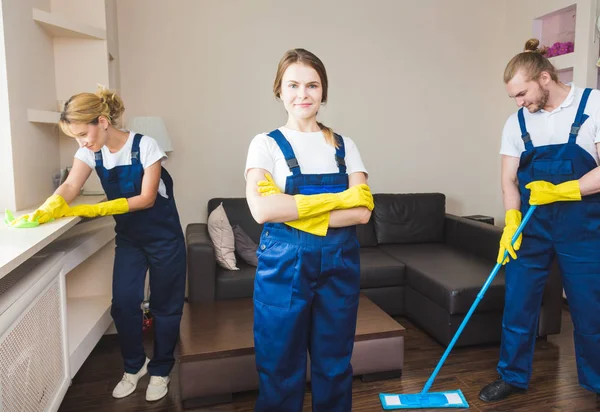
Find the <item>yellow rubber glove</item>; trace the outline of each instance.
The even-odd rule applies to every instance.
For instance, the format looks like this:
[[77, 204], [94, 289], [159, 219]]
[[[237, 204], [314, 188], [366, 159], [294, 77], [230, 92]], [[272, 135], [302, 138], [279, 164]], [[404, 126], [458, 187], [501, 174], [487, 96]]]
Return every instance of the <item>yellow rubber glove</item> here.
[[[284, 223], [289, 226], [305, 232], [320, 236], [326, 236], [329, 225], [330, 213], [328, 212], [309, 218], [294, 220]], [[263, 196], [267, 196], [275, 194], [280, 194], [281, 192], [274, 182], [271, 175], [268, 173], [265, 175], [267, 180], [259, 181], [257, 184], [259, 193]]]
[[543, 205], [553, 203], [557, 201], [581, 201], [581, 196], [579, 182], [578, 180], [572, 180], [557, 185], [544, 181], [536, 181], [528, 183], [525, 187], [530, 190], [530, 196], [529, 205]]
[[90, 218], [99, 216], [116, 215], [123, 214], [129, 212], [129, 206], [126, 198], [119, 198], [114, 200], [100, 203], [92, 205], [88, 204], [84, 204], [71, 207], [68, 216], [77, 216]]
[[522, 218], [521, 212], [515, 209], [506, 210], [505, 219], [505, 225], [501, 239], [499, 251], [497, 259], [497, 263], [506, 264], [509, 260], [508, 256], [502, 261], [505, 251], [508, 251], [509, 255], [513, 259], [517, 259], [516, 250], [519, 250], [522, 242], [522, 233], [517, 239], [513, 246], [512, 240], [521, 222]]
[[18, 226], [24, 222], [36, 222], [39, 224], [43, 224], [53, 219], [67, 216], [70, 209], [64, 198], [60, 195], [54, 194], [47, 199], [41, 206], [32, 213], [21, 216], [11, 222], [11, 226]]
[[275, 194], [279, 194], [282, 193], [275, 183], [270, 173], [265, 173], [266, 180], [262, 180], [257, 182], [257, 191], [263, 196], [267, 196]]
[[349, 209], [357, 207], [366, 207], [372, 211], [374, 207], [374, 201], [368, 185], [364, 184], [359, 184], [339, 193], [327, 193], [311, 195], [303, 195], [299, 194], [294, 196], [295, 198], [298, 211], [299, 219], [315, 216], [338, 209]]

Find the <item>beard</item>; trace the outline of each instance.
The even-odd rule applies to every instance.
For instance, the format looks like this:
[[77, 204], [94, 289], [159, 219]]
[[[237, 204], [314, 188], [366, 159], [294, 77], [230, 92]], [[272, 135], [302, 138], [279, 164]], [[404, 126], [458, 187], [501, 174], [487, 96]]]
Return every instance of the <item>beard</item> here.
[[538, 83], [541, 92], [541, 96], [538, 101], [537, 101], [531, 105], [531, 110], [528, 106], [529, 113], [535, 113], [543, 109], [547, 103], [549, 98], [549, 90], [544, 88]]

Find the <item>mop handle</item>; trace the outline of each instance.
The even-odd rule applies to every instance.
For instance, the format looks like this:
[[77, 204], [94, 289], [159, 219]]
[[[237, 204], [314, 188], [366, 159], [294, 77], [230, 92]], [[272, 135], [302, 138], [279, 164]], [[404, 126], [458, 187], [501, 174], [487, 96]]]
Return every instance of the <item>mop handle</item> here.
[[[432, 374], [426, 383], [421, 393], [424, 394], [428, 392], [446, 359], [462, 332], [479, 303], [482, 299], [486, 292], [502, 265], [501, 263], [496, 263], [496, 264], [477, 296], [469, 311], [465, 316], [462, 322], [454, 336]], [[528, 221], [531, 217], [536, 207], [534, 204], [529, 209], [518, 228], [511, 241], [513, 245], [520, 235]], [[508, 257], [508, 251], [505, 251], [502, 262]]]

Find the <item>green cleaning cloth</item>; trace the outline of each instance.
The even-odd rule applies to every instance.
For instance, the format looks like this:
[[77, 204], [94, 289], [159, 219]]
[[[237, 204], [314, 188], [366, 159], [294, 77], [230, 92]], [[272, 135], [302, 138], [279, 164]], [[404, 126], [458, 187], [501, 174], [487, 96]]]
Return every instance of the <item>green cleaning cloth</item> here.
[[15, 220], [14, 216], [10, 210], [6, 209], [5, 212], [5, 216], [4, 221], [6, 225], [10, 227], [21, 228], [31, 228], [39, 226], [39, 224], [36, 219], [35, 221], [31, 222], [28, 221], [23, 219], [18, 220], [15, 224], [11, 223]]

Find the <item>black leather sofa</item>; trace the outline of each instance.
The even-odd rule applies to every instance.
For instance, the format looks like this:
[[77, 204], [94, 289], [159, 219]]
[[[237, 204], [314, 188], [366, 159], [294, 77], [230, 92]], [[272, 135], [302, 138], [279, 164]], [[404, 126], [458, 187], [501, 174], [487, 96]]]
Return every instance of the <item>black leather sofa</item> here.
[[[443, 345], [449, 343], [495, 264], [502, 228], [446, 213], [444, 195], [439, 193], [420, 193], [416, 194], [374, 194], [375, 206], [370, 223], [356, 227], [361, 248], [361, 291], [390, 315], [407, 317]], [[228, 271], [217, 265], [206, 224], [195, 223], [187, 226], [186, 237], [188, 252], [188, 298], [191, 302], [252, 297], [255, 268], [238, 259], [239, 271]], [[501, 269], [458, 341], [457, 346], [500, 342], [504, 301], [504, 269]], [[538, 331], [540, 337], [559, 333], [561, 326], [562, 286], [559, 270], [555, 262], [545, 289]], [[212, 198], [208, 204], [208, 214], [222, 202], [231, 225], [239, 224], [258, 244], [262, 227], [253, 220], [245, 198]]]

